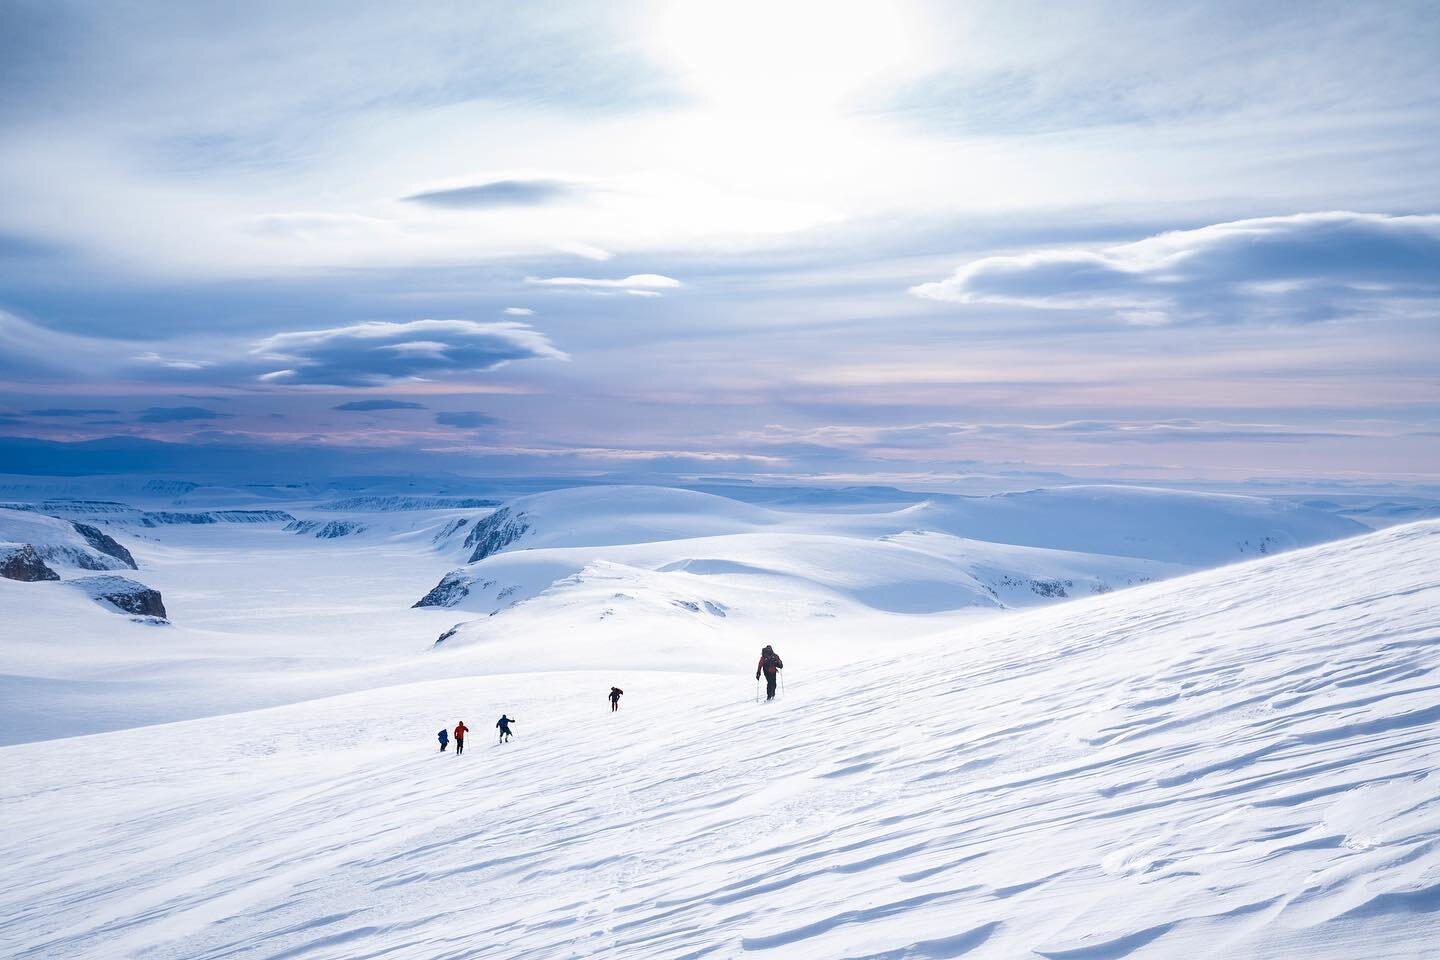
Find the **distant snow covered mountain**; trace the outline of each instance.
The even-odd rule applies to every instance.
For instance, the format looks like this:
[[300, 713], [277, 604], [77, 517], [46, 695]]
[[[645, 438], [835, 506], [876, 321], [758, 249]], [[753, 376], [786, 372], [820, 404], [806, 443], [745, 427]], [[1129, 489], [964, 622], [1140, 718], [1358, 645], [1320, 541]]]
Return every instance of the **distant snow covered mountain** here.
[[[782, 642], [787, 689], [775, 705], [753, 702], [753, 643], [730, 673], [686, 673], [684, 655], [636, 645], [693, 615], [728, 623], [730, 610], [681, 610], [662, 592], [635, 590], [635, 629], [613, 644], [552, 608], [553, 620], [513, 620], [519, 673], [435, 680], [227, 717], [0, 749], [0, 801], [6, 809], [0, 907], [8, 953], [21, 960], [109, 956], [267, 958], [571, 957], [973, 958], [977, 960], [1304, 957], [1314, 960], [1420, 960], [1428, 954], [1440, 905], [1440, 707], [1435, 706], [1440, 653], [1433, 612], [1440, 597], [1440, 523], [1429, 521], [911, 638], [889, 637], [860, 662]], [[583, 590], [684, 574], [596, 562]], [[463, 718], [478, 732], [464, 758], [436, 751], [435, 730]], [[541, 651], [564, 646], [595, 662], [586, 672], [546, 672]], [[485, 731], [502, 711], [517, 719], [515, 742], [490, 747]], [[452, 675], [487, 651], [475, 645], [435, 656]], [[627, 691], [617, 714], [603, 700], [611, 683]], [[84, 816], [57, 815], [57, 797]]]
[[1366, 529], [1355, 522], [1291, 504], [1257, 498], [1120, 487], [1076, 487], [979, 498], [937, 497], [897, 509], [824, 511], [814, 496], [797, 512], [759, 506], [701, 492], [668, 488], [611, 486], [554, 491], [517, 499], [491, 514], [445, 532], [451, 541], [463, 533], [469, 564], [446, 575], [416, 605], [454, 607], [493, 614], [536, 596], [558, 582], [570, 585], [598, 560], [653, 571], [750, 578], [771, 577], [894, 612], [926, 613], [970, 607], [1008, 607], [1103, 592], [1200, 568], [1355, 534]]

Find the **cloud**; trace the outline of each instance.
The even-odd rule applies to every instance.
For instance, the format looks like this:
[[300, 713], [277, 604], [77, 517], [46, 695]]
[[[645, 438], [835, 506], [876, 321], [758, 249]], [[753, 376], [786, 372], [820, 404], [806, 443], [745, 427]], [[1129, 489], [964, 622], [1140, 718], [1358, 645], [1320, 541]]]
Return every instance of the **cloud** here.
[[556, 245], [557, 250], [585, 259], [600, 262], [611, 260], [614, 255], [609, 251], [594, 245], [577, 241], [567, 241]]
[[421, 320], [409, 322], [367, 322], [345, 327], [277, 334], [255, 344], [251, 354], [273, 368], [259, 377], [264, 382], [286, 384], [354, 386], [378, 385], [404, 379], [418, 379], [491, 370], [511, 361], [526, 359], [568, 359], [567, 355], [555, 348], [542, 333], [524, 324], [510, 321], [484, 323], [462, 320]]
[[154, 352], [146, 352], [135, 356], [134, 360], [144, 363], [155, 364], [177, 370], [202, 370], [214, 366], [214, 362], [202, 360], [166, 357]]
[[232, 414], [222, 413], [195, 406], [184, 406], [180, 407], [153, 407], [145, 409], [137, 419], [144, 423], [165, 423], [200, 420], [207, 420], [232, 417]]
[[83, 417], [118, 414], [117, 410], [105, 408], [51, 408], [27, 411], [29, 416], [38, 417]]
[[442, 425], [465, 428], [474, 428], [492, 425], [498, 422], [496, 419], [482, 413], [474, 412], [460, 411], [456, 412], [438, 412], [435, 416], [435, 423]]
[[508, 307], [503, 310], [504, 315], [523, 317], [533, 316], [535, 312], [534, 309], [522, 307]]
[[659, 289], [676, 288], [683, 285], [680, 281], [667, 276], [655, 274], [636, 274], [617, 279], [604, 279], [573, 277], [555, 277], [549, 278], [527, 277], [526, 282], [534, 285], [564, 287], [571, 287], [605, 289], [613, 288], [654, 290]]
[[924, 450], [945, 448], [968, 441], [985, 440], [1031, 443], [1041, 441], [1109, 444], [1120, 443], [1156, 444], [1171, 443], [1296, 443], [1317, 440], [1357, 439], [1368, 435], [1363, 433], [1297, 429], [1286, 425], [1203, 421], [1179, 418], [1159, 421], [1077, 420], [1044, 424], [947, 422], [873, 426], [841, 425], [799, 428], [771, 425], [752, 437], [760, 442], [787, 445], [801, 444], [823, 449], [849, 449], [872, 448]]
[[1440, 215], [1408, 216], [1329, 212], [1241, 220], [1155, 235], [1136, 242], [1107, 246], [1038, 250], [1014, 255], [986, 257], [966, 264], [947, 279], [910, 288], [919, 297], [956, 303], [1016, 305], [1046, 309], [1108, 311], [1128, 322], [1144, 325], [1217, 322], [1296, 323], [1378, 312], [1408, 299], [1440, 299]]
[[431, 206], [454, 209], [482, 209], [502, 207], [539, 206], [570, 198], [580, 192], [577, 184], [555, 179], [505, 179], [458, 187], [420, 192], [403, 197], [404, 201]]
[[363, 412], [387, 410], [412, 409], [427, 409], [424, 405], [418, 403], [385, 399], [369, 399], [346, 402], [335, 406], [331, 408], [338, 411], [355, 412]]

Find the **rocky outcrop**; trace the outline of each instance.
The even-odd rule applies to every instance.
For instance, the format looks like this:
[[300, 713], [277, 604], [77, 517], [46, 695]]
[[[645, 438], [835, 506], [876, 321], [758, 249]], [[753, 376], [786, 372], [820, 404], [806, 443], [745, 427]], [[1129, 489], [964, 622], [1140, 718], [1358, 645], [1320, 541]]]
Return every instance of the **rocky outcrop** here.
[[480, 498], [433, 496], [391, 495], [387, 496], [359, 496], [339, 499], [315, 506], [315, 510], [342, 512], [374, 512], [419, 511], [457, 509], [472, 509], [498, 506], [498, 501]]
[[366, 525], [357, 521], [339, 521], [293, 520], [282, 529], [304, 535], [312, 535], [320, 539], [333, 539], [362, 533], [367, 529]]
[[503, 507], [476, 523], [464, 542], [465, 547], [473, 549], [467, 562], [473, 563], [499, 552], [525, 535], [531, 529], [524, 512], [514, 513], [507, 507]]
[[[86, 541], [95, 550], [120, 561], [131, 569], [138, 569], [136, 562], [128, 550], [112, 538], [95, 527], [82, 523], [71, 521], [71, 525]], [[81, 562], [80, 566], [89, 569], [105, 569], [105, 567], [90, 567]]]
[[167, 525], [234, 523], [239, 524], [252, 524], [276, 522], [292, 522], [296, 519], [286, 511], [270, 510], [222, 510], [199, 512], [178, 512], [156, 511], [143, 513], [140, 522], [143, 526], [150, 527]]
[[495, 581], [478, 577], [459, 571], [452, 571], [444, 576], [440, 582], [412, 606], [416, 608], [423, 607], [453, 607], [468, 595], [472, 589], [485, 589], [493, 585]]
[[32, 545], [28, 544], [0, 544], [0, 577], [13, 580], [27, 582], [60, 580], [59, 575], [48, 567]]
[[100, 603], [111, 606], [122, 612], [141, 617], [165, 619], [167, 614], [159, 591], [127, 578], [112, 575], [77, 578], [66, 582], [71, 586], [82, 590], [93, 599]]

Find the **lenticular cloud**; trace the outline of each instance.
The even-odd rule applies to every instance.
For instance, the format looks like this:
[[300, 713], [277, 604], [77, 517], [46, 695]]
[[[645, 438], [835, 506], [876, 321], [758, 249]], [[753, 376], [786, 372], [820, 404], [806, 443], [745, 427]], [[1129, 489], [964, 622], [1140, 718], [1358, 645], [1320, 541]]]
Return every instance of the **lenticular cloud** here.
[[422, 320], [403, 323], [371, 322], [322, 330], [281, 333], [256, 343], [251, 353], [273, 368], [259, 377], [268, 382], [309, 385], [370, 386], [403, 379], [417, 379], [490, 370], [516, 359], [567, 359], [542, 333], [520, 322], [482, 323], [462, 320]]
[[965, 265], [947, 279], [911, 288], [920, 297], [957, 303], [1014, 305], [1051, 309], [1100, 309], [1135, 323], [1211, 322], [1303, 322], [1387, 310], [1406, 300], [1440, 298], [1440, 215], [1408, 216], [1330, 212], [1242, 220], [1165, 233], [1123, 245], [1039, 250], [1015, 255], [987, 257]]

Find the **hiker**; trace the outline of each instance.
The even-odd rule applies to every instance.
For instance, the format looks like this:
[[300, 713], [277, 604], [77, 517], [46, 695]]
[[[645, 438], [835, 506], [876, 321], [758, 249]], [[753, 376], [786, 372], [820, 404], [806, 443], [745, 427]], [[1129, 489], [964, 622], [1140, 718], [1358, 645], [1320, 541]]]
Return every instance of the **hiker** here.
[[511, 736], [510, 724], [515, 722], [502, 713], [502, 717], [497, 721], [496, 726], [499, 731], [499, 742], [503, 742]]
[[608, 698], [611, 704], [612, 712], [617, 711], [620, 698], [623, 694], [623, 690], [612, 685]]
[[462, 720], [458, 723], [453, 732], [454, 739], [456, 744], [456, 755], [463, 753], [464, 737], [469, 729]]
[[763, 672], [766, 678], [767, 690], [767, 701], [775, 699], [777, 680], [777, 671], [784, 668], [783, 662], [770, 645], [766, 645], [762, 650], [755, 675], [757, 682]]
[[447, 730], [442, 728], [438, 733], [439, 748], [441, 752], [446, 752], [448, 747], [449, 735]]

